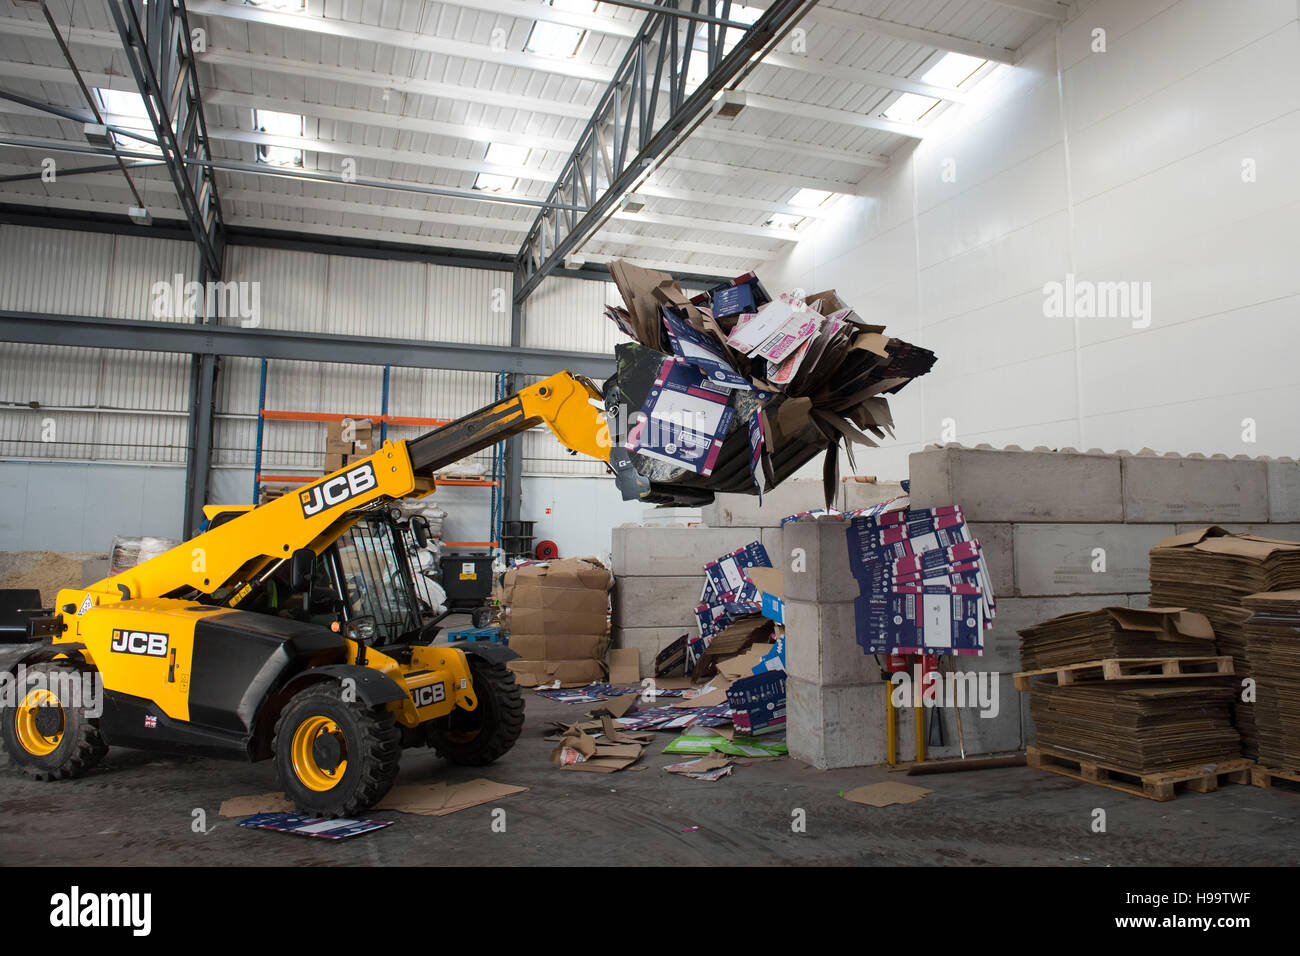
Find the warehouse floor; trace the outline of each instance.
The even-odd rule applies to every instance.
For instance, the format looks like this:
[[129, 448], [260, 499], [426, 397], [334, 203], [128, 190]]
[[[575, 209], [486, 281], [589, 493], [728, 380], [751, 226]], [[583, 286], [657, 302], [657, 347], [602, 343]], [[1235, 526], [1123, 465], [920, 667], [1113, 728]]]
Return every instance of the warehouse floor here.
[[[0, 863], [7, 865], [181, 865], [476, 864], [733, 865], [814, 864], [923, 865], [928, 864], [1151, 865], [1269, 865], [1293, 860], [1300, 847], [1300, 794], [1232, 785], [1214, 794], [1184, 794], [1162, 804], [1023, 768], [915, 777], [870, 768], [821, 772], [789, 759], [737, 767], [732, 775], [713, 784], [672, 775], [659, 768], [680, 758], [661, 753], [670, 736], [659, 735], [637, 767], [610, 775], [561, 771], [547, 761], [552, 744], [542, 740], [551, 719], [578, 719], [587, 707], [557, 703], [527, 692], [528, 720], [515, 750], [486, 771], [450, 767], [428, 750], [406, 752], [401, 781], [490, 779], [531, 789], [499, 801], [439, 818], [375, 813], [396, 825], [340, 843], [245, 829], [216, 814], [223, 799], [275, 790], [273, 767], [115, 750], [85, 779], [48, 784], [29, 781], [7, 765], [0, 772]], [[917, 803], [879, 809], [846, 802], [839, 792], [886, 778], [920, 784], [935, 791]], [[807, 833], [791, 833], [792, 810], [807, 810]], [[1093, 809], [1107, 810], [1106, 834], [1090, 832]], [[492, 806], [506, 810], [506, 833], [492, 832]], [[192, 832], [194, 809], [206, 810], [209, 833]]]

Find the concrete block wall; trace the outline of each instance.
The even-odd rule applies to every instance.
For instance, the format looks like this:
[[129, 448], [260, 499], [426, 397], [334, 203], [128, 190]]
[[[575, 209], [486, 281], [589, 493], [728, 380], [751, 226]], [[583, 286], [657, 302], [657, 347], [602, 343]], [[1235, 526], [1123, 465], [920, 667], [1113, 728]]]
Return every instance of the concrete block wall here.
[[[1164, 455], [1145, 450], [1140, 453], [979, 447], [933, 446], [910, 456], [912, 507], [960, 504], [984, 550], [997, 594], [998, 616], [987, 636], [982, 666], [1009, 675], [1019, 669], [1019, 629], [1061, 614], [1113, 605], [1148, 606], [1148, 551], [1164, 537], [1210, 525], [1284, 539], [1300, 540], [1300, 463], [1293, 460]], [[1016, 744], [1009, 732], [990, 735], [990, 743], [1001, 749], [1033, 741], [1026, 700], [1021, 704], [1022, 739]], [[1017, 696], [1008, 683], [1002, 706], [1008, 708]]]
[[706, 563], [757, 540], [762, 541], [774, 559], [780, 553], [779, 528], [741, 527], [714, 528], [621, 526], [613, 529], [611, 555], [615, 580], [613, 606], [613, 647], [638, 649], [643, 676], [652, 675], [655, 655], [683, 634], [699, 633], [694, 614], [705, 579], [703, 568]]
[[[824, 496], [820, 480], [790, 479], [763, 496], [761, 503], [756, 495], [722, 494], [700, 511], [704, 526], [678, 527], [622, 526], [613, 529], [611, 553], [615, 578], [613, 647], [635, 647], [640, 653], [642, 673], [649, 676], [657, 653], [685, 633], [698, 633], [694, 612], [704, 581], [704, 564], [757, 540], [763, 543], [776, 566], [781, 565], [781, 520], [792, 514], [823, 508]], [[841, 510], [861, 508], [902, 494], [900, 483], [842, 480], [834, 505]]]
[[[964, 749], [968, 755], [1016, 750], [1034, 739], [1026, 701], [1013, 687], [1011, 676], [1019, 669], [1019, 629], [1062, 614], [1112, 605], [1140, 607], [1149, 603], [1148, 552], [1162, 538], [1209, 524], [1300, 541], [1300, 464], [1295, 461], [1091, 451], [946, 446], [929, 448], [910, 457], [912, 507], [960, 504], [986, 555], [997, 598], [998, 616], [986, 635], [984, 656], [957, 660], [956, 670], [984, 672], [997, 685], [998, 712], [985, 717], [973, 706], [961, 709]], [[860, 593], [848, 565], [844, 520], [823, 518], [786, 525], [781, 563], [787, 570], [787, 668], [789, 676], [789, 741], [792, 756], [823, 768], [879, 763], [886, 759], [884, 685], [876, 661], [862, 654], [856, 642], [852, 600]], [[927, 710], [927, 756], [939, 758], [959, 754], [956, 710], [946, 707]], [[916, 751], [911, 710], [899, 712], [899, 759], [909, 760]], [[791, 554], [801, 548], [804, 572], [790, 570]]]

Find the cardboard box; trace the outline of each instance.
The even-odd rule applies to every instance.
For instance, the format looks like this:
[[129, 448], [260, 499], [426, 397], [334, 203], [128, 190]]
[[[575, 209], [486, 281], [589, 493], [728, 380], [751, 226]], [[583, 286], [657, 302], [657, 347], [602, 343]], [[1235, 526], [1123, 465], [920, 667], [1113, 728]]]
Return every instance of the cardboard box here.
[[340, 470], [347, 464], [348, 458], [346, 455], [327, 452], [324, 457], [323, 471], [327, 474]]
[[782, 671], [772, 671], [735, 681], [726, 691], [727, 700], [733, 711], [733, 721], [736, 733], [758, 735], [784, 729], [786, 722], [786, 674]]
[[512, 633], [535, 635], [604, 635], [608, 632], [609, 590], [613, 582], [612, 575], [594, 558], [582, 558], [533, 564], [511, 569], [505, 574], [504, 601], [507, 608], [507, 624]]
[[550, 684], [558, 680], [562, 687], [579, 687], [603, 680], [605, 676], [604, 670], [600, 662], [594, 659], [576, 660], [530, 660], [516, 659], [508, 662], [507, 667], [515, 674], [517, 682], [522, 686], [529, 687], [545, 684]]

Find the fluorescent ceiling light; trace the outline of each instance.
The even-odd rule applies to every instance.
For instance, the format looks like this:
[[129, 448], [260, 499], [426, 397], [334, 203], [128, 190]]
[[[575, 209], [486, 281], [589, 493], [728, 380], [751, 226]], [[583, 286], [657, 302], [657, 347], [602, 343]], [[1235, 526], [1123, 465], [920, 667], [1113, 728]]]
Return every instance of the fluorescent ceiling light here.
[[[528, 147], [493, 142], [488, 145], [484, 158], [485, 162], [506, 166], [523, 166], [530, 151]], [[477, 174], [473, 189], [495, 192], [510, 192], [516, 188], [518, 181], [516, 177], [485, 172]]]
[[[583, 28], [555, 22], [538, 20], [534, 22], [524, 46], [525, 51], [552, 58], [563, 59], [576, 57], [588, 32]], [[551, 0], [546, 5], [564, 12], [589, 14], [595, 11], [596, 3], [591, 0]]]
[[954, 52], [949, 52], [936, 62], [921, 78], [922, 82], [945, 87], [958, 88], [972, 77], [988, 61]]
[[936, 105], [941, 101], [936, 98], [905, 92], [900, 95], [882, 114], [883, 117], [897, 122], [914, 123], [918, 121]]
[[805, 218], [783, 213], [773, 213], [762, 225], [781, 229], [794, 230], [804, 221]]
[[[107, 124], [140, 132], [153, 140], [155, 134], [143, 98], [138, 92], [128, 92], [98, 87], [95, 92], [99, 103], [100, 110]], [[113, 133], [113, 143], [122, 150], [161, 154], [159, 147], [134, 138]]]
[[[268, 110], [253, 109], [252, 116], [254, 129], [269, 135], [302, 138], [304, 131], [304, 119], [302, 115]], [[258, 163], [283, 167], [293, 166], [301, 167], [303, 163], [303, 150], [263, 144], [257, 144], [256, 149]]]
[[806, 188], [800, 188], [789, 201], [789, 205], [804, 207], [816, 207], [822, 205], [832, 194], [828, 191]]
[[529, 147], [493, 142], [488, 145], [484, 158], [486, 162], [500, 165], [517, 166], [525, 165], [527, 157], [530, 151]]
[[306, 12], [308, 0], [243, 0], [243, 4], [261, 9], [284, 13], [295, 13]]
[[486, 173], [478, 173], [473, 188], [477, 190], [495, 192], [509, 192], [513, 191], [518, 180], [512, 177]]

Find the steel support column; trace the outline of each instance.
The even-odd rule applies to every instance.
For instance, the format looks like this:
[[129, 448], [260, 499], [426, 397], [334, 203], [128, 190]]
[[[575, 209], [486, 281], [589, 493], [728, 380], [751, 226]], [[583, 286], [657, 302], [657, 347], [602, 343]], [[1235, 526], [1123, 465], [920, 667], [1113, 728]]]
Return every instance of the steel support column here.
[[[504, 457], [503, 494], [503, 520], [521, 520], [522, 496], [523, 435], [516, 435], [507, 440]], [[524, 304], [512, 297], [510, 341], [513, 349], [522, 348], [522, 331], [524, 316]], [[507, 373], [505, 387], [508, 395], [522, 386], [517, 375]]]

